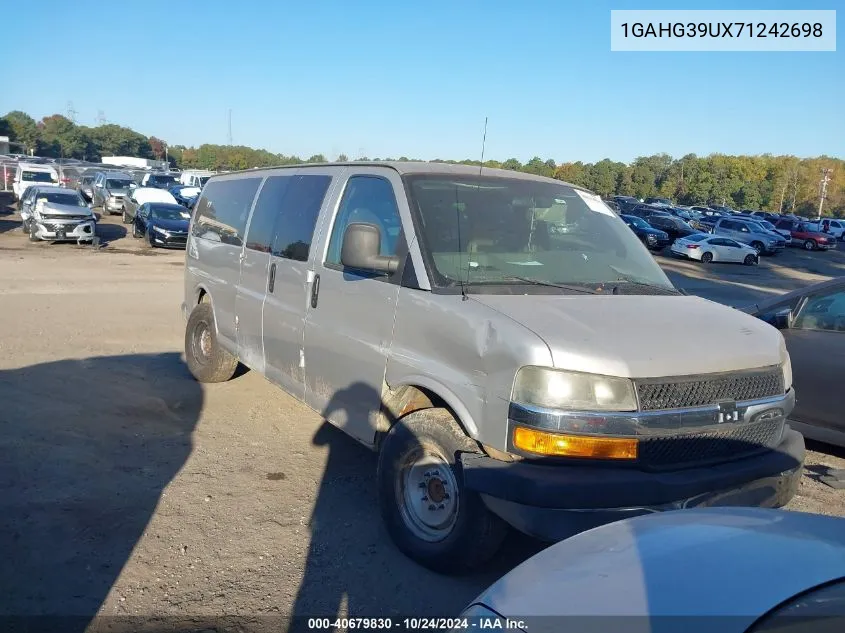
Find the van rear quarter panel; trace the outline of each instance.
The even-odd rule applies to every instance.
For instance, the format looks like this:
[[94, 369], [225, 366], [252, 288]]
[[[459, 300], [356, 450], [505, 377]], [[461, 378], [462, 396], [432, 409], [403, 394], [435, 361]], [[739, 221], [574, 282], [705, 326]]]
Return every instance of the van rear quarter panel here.
[[551, 352], [544, 341], [526, 327], [488, 307], [471, 299], [464, 301], [460, 295], [439, 294], [402, 287], [397, 302], [393, 342], [387, 364], [386, 383], [393, 389], [403, 385], [414, 385], [427, 388], [442, 398], [455, 412], [468, 435], [481, 442], [504, 451], [507, 447], [507, 415], [515, 372], [520, 366], [533, 364], [552, 366]]

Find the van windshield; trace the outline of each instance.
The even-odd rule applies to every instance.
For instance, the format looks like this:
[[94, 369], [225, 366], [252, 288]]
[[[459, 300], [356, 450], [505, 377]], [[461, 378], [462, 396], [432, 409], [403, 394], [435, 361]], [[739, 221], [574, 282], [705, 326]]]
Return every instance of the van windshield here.
[[55, 181], [51, 173], [47, 172], [35, 171], [23, 171], [21, 178], [24, 181], [34, 182], [51, 183]]
[[107, 179], [106, 184], [107, 189], [129, 189], [132, 183], [132, 180], [115, 179]]
[[536, 180], [489, 176], [405, 175], [405, 179], [412, 208], [420, 225], [421, 243], [436, 284], [440, 286], [476, 285], [521, 286], [536, 284], [592, 285], [628, 281], [674, 290], [670, 281], [627, 225], [596, 196], [566, 185]]

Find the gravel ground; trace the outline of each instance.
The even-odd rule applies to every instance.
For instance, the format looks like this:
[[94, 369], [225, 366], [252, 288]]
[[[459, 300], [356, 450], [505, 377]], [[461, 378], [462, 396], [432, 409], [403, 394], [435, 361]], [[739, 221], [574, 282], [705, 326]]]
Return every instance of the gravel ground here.
[[[475, 594], [542, 546], [518, 534], [510, 537], [500, 557], [482, 572], [463, 578], [443, 578], [414, 565], [396, 551], [380, 524], [374, 490], [375, 457], [251, 371], [225, 384], [201, 386], [190, 377], [181, 356], [184, 325], [179, 312], [184, 253], [143, 250], [115, 219], [105, 219], [100, 228], [107, 246], [100, 250], [70, 245], [29, 244], [10, 214], [0, 216], [0, 293], [4, 323], [0, 333], [0, 546], [0, 614], [57, 614], [186, 617], [195, 623], [181, 630], [201, 630], [196, 618], [235, 615], [255, 624], [281, 614], [379, 616], [456, 614]], [[845, 491], [835, 491], [814, 479], [827, 468], [845, 468], [845, 458], [829, 447], [814, 446], [808, 457], [806, 477], [791, 509], [845, 516]], [[718, 292], [749, 302], [757, 296], [740, 293], [739, 283], [782, 292], [789, 278], [783, 259], [756, 267], [753, 280], [728, 280]], [[706, 294], [720, 273], [699, 274], [667, 259], [666, 268]], [[794, 288], [820, 273], [805, 271], [806, 277], [791, 280]]]

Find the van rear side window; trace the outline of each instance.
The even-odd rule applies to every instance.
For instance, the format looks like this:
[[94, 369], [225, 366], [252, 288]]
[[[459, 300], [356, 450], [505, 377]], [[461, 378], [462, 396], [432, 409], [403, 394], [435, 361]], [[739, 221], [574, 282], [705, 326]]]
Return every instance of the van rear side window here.
[[247, 248], [263, 252], [272, 252], [274, 256], [301, 261], [307, 261], [319, 212], [331, 181], [331, 175], [296, 175], [294, 176], [274, 176], [267, 178], [260, 192], [250, 223], [247, 239]]
[[207, 185], [197, 206], [196, 217], [192, 232], [195, 237], [217, 241], [236, 246], [242, 246], [248, 216], [254, 198], [262, 178], [250, 178], [221, 180]]

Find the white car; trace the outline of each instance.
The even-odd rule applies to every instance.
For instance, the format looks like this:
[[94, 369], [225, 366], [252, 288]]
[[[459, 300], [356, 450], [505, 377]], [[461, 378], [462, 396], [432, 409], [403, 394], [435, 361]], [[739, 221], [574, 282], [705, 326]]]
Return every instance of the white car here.
[[679, 238], [673, 243], [670, 249], [672, 254], [697, 260], [703, 263], [720, 262], [732, 262], [743, 263], [747, 265], [755, 265], [759, 263], [759, 257], [757, 251], [750, 246], [724, 236], [701, 233]]
[[823, 218], [823, 219], [809, 223], [810, 226], [815, 230], [832, 236], [841, 241], [845, 241], [845, 220], [842, 220], [830, 218]]
[[20, 200], [27, 187], [41, 185], [58, 185], [59, 181], [58, 174], [54, 168], [46, 165], [27, 163], [18, 163], [13, 182], [13, 192], [16, 200]]

